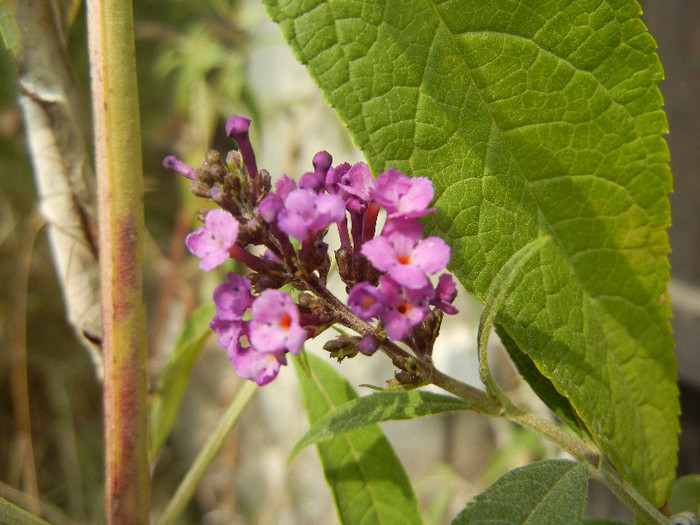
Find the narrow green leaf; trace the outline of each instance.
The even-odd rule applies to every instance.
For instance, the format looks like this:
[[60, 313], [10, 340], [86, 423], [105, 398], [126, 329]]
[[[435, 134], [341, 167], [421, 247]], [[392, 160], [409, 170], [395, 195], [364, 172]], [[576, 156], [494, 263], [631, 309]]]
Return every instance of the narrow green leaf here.
[[447, 412], [472, 409], [470, 404], [456, 397], [415, 390], [400, 392], [383, 392], [353, 399], [339, 406], [315, 421], [307, 432], [296, 444], [291, 454], [292, 459], [301, 450], [310, 444], [319, 443], [344, 433], [373, 424], [391, 420], [405, 420], [423, 416]]
[[15, 56], [19, 51], [19, 31], [17, 27], [16, 18], [17, 0], [0, 0], [0, 34], [2, 37], [6, 48], [12, 52]]
[[[394, 451], [378, 425], [374, 424], [342, 434], [317, 445], [326, 478], [332, 493], [340, 521], [345, 525], [394, 524], [423, 524], [422, 519], [413, 490], [403, 468]], [[295, 366], [300, 383], [304, 404], [309, 420], [312, 425], [328, 412], [345, 403], [358, 397], [353, 388], [334, 369], [317, 357], [309, 355], [309, 363], [314, 376], [308, 377], [299, 366]]]
[[582, 523], [585, 507], [587, 488], [586, 466], [571, 461], [561, 460], [547, 460], [512, 470], [500, 478], [470, 503], [453, 521], [453, 525], [473, 524], [525, 525], [576, 525]]
[[667, 196], [672, 186], [664, 135], [668, 129], [657, 84], [664, 76], [652, 40], [639, 18], [640, 6], [633, 0], [503, 0], [397, 1], [307, 0], [303, 1], [265, 0], [268, 12], [348, 128], [376, 174], [390, 166], [415, 176], [428, 176], [435, 182], [437, 212], [426, 222], [427, 230], [445, 237], [452, 247], [451, 267], [466, 288], [483, 300], [495, 275], [511, 256], [533, 239], [551, 235], [551, 241], [527, 264], [497, 323], [559, 394], [567, 399], [591, 435], [625, 477], [657, 506], [666, 501], [675, 472], [679, 408], [667, 296], [669, 203]]
[[215, 313], [214, 303], [205, 303], [197, 309], [186, 323], [176, 345], [174, 352], [158, 378], [149, 417], [150, 433], [149, 454], [153, 459], [173, 427], [181, 401], [188, 383], [194, 364], [204, 342], [211, 332], [209, 325]]
[[0, 498], [0, 523], [7, 525], [50, 525], [48, 522], [1, 497]]
[[601, 518], [587, 518], [583, 521], [583, 525], [628, 525], [621, 521], [617, 521], [609, 520]]

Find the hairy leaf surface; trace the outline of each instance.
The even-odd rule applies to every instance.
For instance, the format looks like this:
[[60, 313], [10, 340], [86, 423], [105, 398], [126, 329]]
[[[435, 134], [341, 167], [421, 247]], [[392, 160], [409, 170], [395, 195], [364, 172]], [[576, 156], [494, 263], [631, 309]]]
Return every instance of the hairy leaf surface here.
[[582, 523], [586, 500], [587, 486], [586, 466], [571, 461], [561, 460], [547, 460], [515, 469], [505, 474], [479, 495], [453, 520], [452, 525], [480, 524], [523, 525], [577, 525]]
[[661, 137], [668, 129], [657, 84], [664, 76], [652, 41], [639, 17], [641, 9], [634, 0], [455, 0], [301, 1], [265, 0], [268, 11], [352, 134], [376, 173], [392, 166], [411, 175], [431, 177], [436, 187], [437, 211], [427, 224], [431, 233], [443, 235], [453, 246], [452, 269], [467, 288], [483, 301], [494, 277], [509, 258], [535, 237], [552, 236], [552, 240], [523, 270], [523, 280], [514, 286], [495, 322], [567, 402], [623, 475], [657, 505], [666, 500], [675, 469], [679, 409], [666, 294], [670, 177], [667, 146]]

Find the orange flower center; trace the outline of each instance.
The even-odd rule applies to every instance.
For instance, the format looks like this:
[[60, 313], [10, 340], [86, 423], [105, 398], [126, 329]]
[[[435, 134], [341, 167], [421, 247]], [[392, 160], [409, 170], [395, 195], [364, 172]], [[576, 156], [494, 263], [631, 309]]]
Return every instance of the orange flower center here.
[[280, 326], [286, 330], [290, 330], [289, 329], [291, 325], [291, 317], [286, 313], [285, 313], [283, 318], [279, 324]]
[[410, 264], [411, 258], [410, 254], [408, 255], [399, 255], [397, 256], [397, 260], [402, 264]]
[[397, 308], [397, 309], [402, 315], [406, 315], [411, 309], [413, 305], [407, 304], [400, 304]]

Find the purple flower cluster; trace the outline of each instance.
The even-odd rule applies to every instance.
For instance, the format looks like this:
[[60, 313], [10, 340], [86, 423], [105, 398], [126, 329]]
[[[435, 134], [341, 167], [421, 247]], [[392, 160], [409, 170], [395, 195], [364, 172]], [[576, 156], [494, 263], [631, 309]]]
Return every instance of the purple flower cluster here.
[[410, 178], [392, 169], [378, 176], [375, 184], [371, 184], [368, 194], [371, 201], [384, 207], [387, 212], [387, 221], [380, 235], [363, 243], [361, 253], [381, 275], [378, 280], [377, 286], [366, 280], [354, 286], [349, 294], [348, 303], [354, 313], [363, 320], [380, 319], [389, 339], [399, 340], [408, 337], [414, 327], [425, 320], [433, 306], [451, 315], [458, 311], [451, 304], [456, 296], [456, 285], [449, 273], [441, 275], [435, 288], [428, 277], [445, 269], [450, 257], [450, 247], [439, 237], [430, 237], [423, 239], [423, 226], [415, 219], [435, 210], [427, 208], [433, 197], [432, 183], [426, 178]]
[[[276, 377], [282, 364], [286, 364], [285, 353], [299, 354], [306, 338], [306, 330], [301, 328], [299, 310], [288, 294], [277, 290], [267, 289], [256, 298], [252, 295], [250, 282], [239, 274], [227, 273], [228, 282], [219, 285], [215, 290], [213, 296], [217, 313], [209, 327], [218, 335], [218, 346], [227, 350], [227, 354], [238, 374], [261, 385], [265, 385]], [[251, 346], [242, 347], [240, 338], [246, 335]], [[244, 315], [250, 309], [250, 320], [244, 320]]]
[[[433, 186], [427, 178], [410, 178], [391, 168], [374, 179], [366, 163], [332, 165], [330, 154], [321, 151], [313, 158], [313, 170], [296, 181], [284, 174], [272, 189], [270, 174], [258, 169], [248, 134], [250, 119], [234, 116], [226, 124], [227, 134], [238, 142], [239, 151], [230, 151], [224, 162], [217, 152], [210, 152], [198, 171], [173, 157], [166, 157], [163, 165], [191, 180], [193, 194], [213, 200], [221, 209], [210, 210], [203, 218], [203, 225], [186, 237], [186, 246], [201, 259], [199, 267], [208, 272], [232, 258], [247, 265], [252, 271], [245, 277], [228, 272], [227, 281], [216, 288], [213, 297], [217, 313], [210, 325], [238, 374], [263, 386], [273, 380], [286, 360], [286, 353], [299, 354], [306, 339], [337, 323], [364, 333], [354, 336], [343, 335], [329, 345], [344, 356], [360, 353], [371, 355], [380, 345], [382, 329], [390, 340], [406, 340], [419, 325], [426, 325], [420, 333], [428, 333], [430, 312], [457, 313], [452, 303], [456, 295], [456, 286], [450, 274], [442, 274], [434, 287], [430, 276], [442, 271], [449, 261], [450, 249], [441, 238], [423, 238], [423, 227], [416, 219], [435, 210], [428, 207], [433, 197]], [[324, 237], [330, 226], [336, 223], [342, 246], [334, 253], [340, 276], [350, 290], [346, 307], [327, 291], [326, 279], [332, 265]], [[379, 236], [375, 236], [378, 215], [381, 208], [386, 210], [387, 220]], [[265, 247], [265, 255], [255, 256], [245, 248], [250, 244]], [[297, 304], [289, 294], [279, 289], [286, 285], [298, 289]], [[380, 320], [377, 329], [358, 321]]]

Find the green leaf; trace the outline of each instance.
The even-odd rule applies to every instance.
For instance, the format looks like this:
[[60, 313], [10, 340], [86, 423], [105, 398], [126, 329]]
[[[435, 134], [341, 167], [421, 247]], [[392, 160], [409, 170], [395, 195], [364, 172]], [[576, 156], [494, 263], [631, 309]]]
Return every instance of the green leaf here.
[[700, 474], [690, 474], [677, 479], [674, 483], [670, 498], [668, 504], [668, 509], [671, 514], [678, 514], [682, 512], [691, 512], [700, 517]]
[[373, 424], [391, 420], [405, 420], [428, 415], [461, 410], [472, 410], [472, 405], [456, 397], [422, 391], [414, 390], [412, 391], [379, 393], [353, 399], [339, 406], [313, 422], [311, 427], [295, 446], [291, 454], [292, 459], [301, 450], [310, 444], [319, 443], [344, 433]]
[[149, 421], [150, 429], [149, 434], [150, 438], [149, 449], [150, 458], [154, 458], [173, 427], [181, 401], [188, 383], [196, 358], [199, 354], [203, 344], [212, 331], [208, 326], [216, 312], [213, 303], [205, 303], [196, 310], [186, 323], [176, 345], [175, 349], [168, 362], [158, 377], [154, 398], [151, 405]]
[[[378, 425], [374, 424], [339, 435], [328, 441], [317, 444], [326, 479], [331, 489], [340, 521], [345, 525], [398, 523], [405, 524], [423, 524], [422, 519], [413, 490], [403, 468], [394, 451]], [[309, 378], [299, 366], [295, 366], [301, 387], [304, 405], [309, 420], [312, 425], [328, 412], [349, 401], [356, 399], [357, 395], [347, 381], [325, 362], [313, 355], [308, 355], [313, 377]]]
[[628, 525], [621, 521], [617, 521], [609, 520], [601, 518], [587, 518], [583, 521], [583, 525]]
[[453, 521], [453, 525], [471, 524], [508, 525], [574, 525], [582, 523], [585, 507], [587, 488], [587, 476], [585, 466], [571, 461], [561, 460], [547, 460], [512, 470], [500, 478], [470, 503]]
[[657, 85], [664, 75], [653, 42], [639, 18], [640, 8], [634, 0], [506, 0], [396, 1], [357, 2], [348, 0], [265, 1], [269, 13], [349, 129], [376, 173], [391, 166], [414, 176], [430, 176], [435, 183], [437, 212], [427, 221], [427, 230], [445, 237], [453, 249], [451, 267], [466, 288], [483, 300], [497, 272], [515, 252], [537, 237], [552, 236], [552, 241], [524, 266], [522, 279], [514, 286], [496, 322], [558, 394], [566, 398], [591, 435], [623, 475], [657, 506], [668, 497], [676, 462], [679, 407], [666, 285], [669, 276], [667, 228], [671, 224], [668, 197], [672, 184], [663, 134], [668, 130]]
[[15, 56], [19, 51], [19, 32], [16, 21], [17, 4], [17, 0], [0, 0], [0, 34], [2, 37], [6, 48], [12, 52]]
[[1, 497], [0, 498], [0, 523], [7, 525], [50, 525], [48, 522]]
[[[551, 241], [550, 237], [533, 240], [518, 251], [505, 263], [493, 280], [486, 297], [484, 309], [481, 316], [479, 327], [478, 345], [480, 358], [480, 371], [484, 366], [489, 335], [494, 324], [495, 316], [501, 309], [514, 280], [519, 277], [523, 264], [529, 260], [545, 243]], [[537, 394], [561, 419], [574, 429], [580, 429], [580, 422], [567, 398], [558, 393], [551, 381], [542, 375], [528, 356], [523, 352], [500, 326], [496, 325], [497, 333], [519, 371]], [[490, 381], [487, 376], [483, 382], [488, 385]]]
[[552, 382], [543, 375], [537, 368], [534, 362], [530, 359], [526, 353], [522, 351], [506, 332], [497, 325], [496, 331], [504, 346], [519, 372], [532, 388], [541, 400], [564, 422], [571, 428], [575, 430], [580, 429], [582, 425], [568, 399], [558, 392]]
[[488, 362], [488, 343], [494, 324], [496, 316], [502, 308], [514, 281], [522, 276], [522, 268], [546, 243], [551, 241], [551, 237], [536, 238], [517, 251], [501, 268], [492, 281], [486, 296], [484, 308], [481, 315], [478, 330], [477, 347], [479, 359], [479, 371], [481, 379], [490, 393], [505, 400], [505, 396], [493, 377]]

